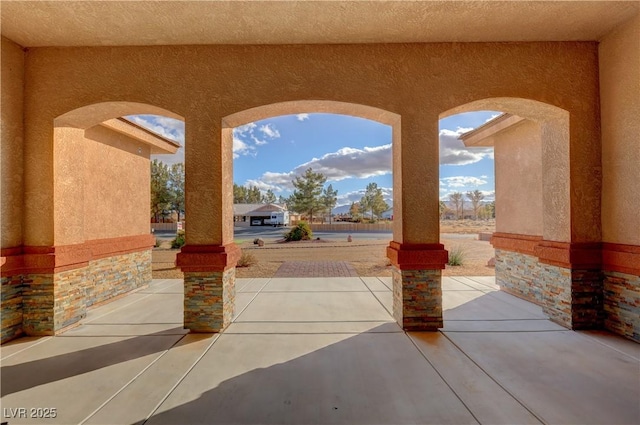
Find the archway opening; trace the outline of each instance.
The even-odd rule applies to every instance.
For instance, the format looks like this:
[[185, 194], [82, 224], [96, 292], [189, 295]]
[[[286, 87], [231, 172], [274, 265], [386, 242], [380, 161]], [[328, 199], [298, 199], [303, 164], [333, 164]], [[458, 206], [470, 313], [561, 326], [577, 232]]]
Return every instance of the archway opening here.
[[[245, 288], [239, 287], [240, 291], [266, 284], [265, 291], [269, 291], [270, 286], [285, 285], [275, 281], [267, 282], [268, 278], [296, 278], [303, 290], [332, 288], [345, 291], [344, 296], [359, 296], [367, 292], [379, 307], [375, 297], [376, 290], [390, 315], [392, 311], [390, 291], [390, 266], [386, 256], [386, 248], [393, 238], [394, 212], [392, 144], [399, 139], [400, 121], [397, 115], [369, 107], [338, 102], [307, 101], [268, 105], [224, 118], [223, 137], [231, 137], [234, 157], [234, 239], [244, 252], [236, 272], [236, 277], [255, 279]], [[300, 223], [307, 223], [313, 233], [310, 240], [285, 242], [284, 234], [295, 234]], [[332, 286], [331, 277], [347, 277], [342, 289]], [[314, 177], [317, 190], [306, 190]], [[354, 309], [351, 314], [363, 314], [367, 310]], [[381, 319], [363, 316], [358, 319]], [[236, 299], [241, 303], [241, 293]]]
[[[39, 224], [47, 226], [44, 236], [50, 238], [51, 247], [39, 247], [29, 248], [36, 256], [53, 257], [52, 267], [39, 267], [36, 272], [55, 284], [37, 296], [50, 299], [57, 307], [51, 311], [42, 308], [25, 315], [25, 328], [29, 334], [56, 334], [76, 324], [87, 315], [90, 308], [115, 299], [131, 291], [142, 290], [150, 284], [152, 279], [152, 251], [156, 241], [150, 231], [149, 220], [150, 194], [150, 157], [156, 154], [174, 154], [180, 149], [180, 143], [146, 127], [143, 121], [137, 121], [136, 115], [157, 114], [181, 121], [180, 115], [156, 106], [131, 102], [105, 102], [75, 109], [56, 118], [53, 123], [52, 182], [51, 191], [53, 202], [40, 210], [32, 212], [44, 218]], [[181, 297], [176, 304], [176, 322], [168, 326], [182, 327]], [[38, 286], [28, 285], [25, 290], [30, 297], [29, 291], [39, 291]], [[35, 261], [39, 264], [48, 264], [43, 261]]]
[[[479, 154], [491, 150], [495, 163], [495, 196], [494, 200], [495, 228], [492, 235], [477, 234], [478, 239], [491, 239], [494, 253], [495, 281], [490, 278], [453, 277], [443, 283], [443, 290], [469, 290], [457, 301], [444, 306], [444, 319], [456, 321], [463, 317], [467, 320], [490, 321], [524, 318], [529, 319], [550, 317], [556, 321], [562, 304], [571, 293], [570, 282], [550, 279], [546, 258], [541, 254], [545, 241], [567, 241], [571, 236], [569, 187], [570, 175], [569, 148], [569, 123], [568, 112], [550, 105], [525, 99], [502, 98], [479, 100], [442, 113], [441, 117], [448, 119], [475, 111], [488, 109], [500, 112], [470, 131], [463, 131], [458, 135], [459, 143]], [[539, 305], [543, 308], [539, 311], [516, 305], [522, 301], [514, 298], [508, 301], [500, 298], [493, 292], [498, 289]], [[457, 196], [449, 193], [449, 204], [456, 204]], [[556, 287], [553, 291], [558, 297], [550, 296], [550, 287]], [[449, 177], [440, 176], [446, 182]], [[466, 198], [471, 201], [472, 192]], [[469, 216], [477, 216], [473, 210]], [[484, 249], [489, 254], [492, 249]]]

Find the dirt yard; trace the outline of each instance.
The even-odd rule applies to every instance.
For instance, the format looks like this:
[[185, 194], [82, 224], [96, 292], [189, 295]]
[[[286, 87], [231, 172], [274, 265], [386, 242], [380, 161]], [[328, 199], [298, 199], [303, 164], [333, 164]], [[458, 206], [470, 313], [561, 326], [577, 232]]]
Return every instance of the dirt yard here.
[[[245, 255], [253, 256], [255, 263], [248, 267], [239, 267], [235, 270], [239, 278], [263, 277], [272, 277], [283, 261], [309, 261], [313, 260], [334, 261], [349, 261], [362, 277], [391, 276], [391, 267], [386, 255], [386, 248], [389, 244], [389, 240], [359, 240], [354, 233], [352, 243], [345, 240], [317, 240], [286, 243], [266, 239], [263, 247], [259, 247], [250, 241], [239, 244]], [[460, 248], [464, 255], [463, 266], [447, 266], [442, 275], [494, 275], [494, 268], [487, 266], [487, 262], [494, 256], [494, 251], [489, 242], [478, 240], [478, 232], [490, 233], [495, 231], [495, 221], [454, 221], [441, 222], [441, 241], [450, 252], [453, 248]], [[182, 272], [174, 266], [177, 250], [167, 249], [167, 242], [153, 251], [153, 278], [183, 278]]]

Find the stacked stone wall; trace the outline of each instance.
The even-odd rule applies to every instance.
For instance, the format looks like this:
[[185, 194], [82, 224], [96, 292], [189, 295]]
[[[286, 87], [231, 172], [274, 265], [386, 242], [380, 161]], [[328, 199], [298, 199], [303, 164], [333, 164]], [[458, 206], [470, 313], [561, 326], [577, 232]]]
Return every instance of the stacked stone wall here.
[[53, 335], [62, 330], [77, 323], [86, 316], [86, 309], [91, 306], [108, 300], [148, 285], [152, 281], [151, 249], [132, 253], [113, 256], [90, 261], [88, 266], [52, 274], [23, 274], [11, 276], [3, 276], [1, 281], [2, 287], [1, 297], [2, 303], [2, 326], [1, 343], [5, 342], [25, 334], [30, 335]]
[[184, 289], [185, 293], [184, 310], [184, 327], [195, 332], [219, 332], [231, 323], [234, 314], [235, 294], [235, 268], [231, 268], [225, 271], [197, 272], [184, 272]]
[[1, 286], [1, 324], [2, 328], [0, 342], [4, 342], [16, 338], [24, 333], [22, 328], [23, 318], [23, 285], [24, 277], [21, 275], [14, 275], [12, 276], [3, 276], [0, 278]]
[[544, 303], [543, 288], [539, 277], [544, 273], [537, 257], [510, 251], [495, 249], [495, 267], [496, 281], [503, 290], [540, 305]]
[[23, 330], [28, 335], [53, 335], [55, 331], [53, 309], [54, 311], [54, 281], [53, 274], [31, 274], [24, 277], [23, 296]]
[[152, 280], [151, 249], [133, 253], [113, 256], [89, 262], [89, 279], [87, 279], [84, 286], [85, 292], [85, 303], [86, 307], [103, 302], [131, 291], [148, 285]]
[[602, 328], [604, 324], [603, 275], [600, 270], [571, 270], [571, 291], [572, 313], [572, 329], [595, 329]]
[[503, 290], [543, 306], [543, 311], [552, 320], [568, 328], [575, 329], [585, 329], [602, 327], [604, 317], [603, 304], [602, 275], [599, 270], [574, 270], [562, 267], [541, 263], [536, 256], [510, 251], [496, 249], [496, 281]]
[[640, 276], [626, 274], [617, 272], [604, 271], [604, 324], [607, 329], [631, 339], [640, 342]]
[[401, 270], [395, 267], [392, 272], [393, 278], [393, 311], [395, 320], [406, 330], [435, 330], [443, 327], [442, 302], [441, 270]]

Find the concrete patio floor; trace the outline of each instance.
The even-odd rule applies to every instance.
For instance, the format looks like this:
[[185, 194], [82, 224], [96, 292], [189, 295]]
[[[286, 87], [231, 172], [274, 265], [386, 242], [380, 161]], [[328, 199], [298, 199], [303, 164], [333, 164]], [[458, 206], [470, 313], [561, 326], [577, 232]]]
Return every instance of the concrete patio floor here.
[[[188, 334], [182, 327], [182, 280], [156, 280], [147, 288], [91, 310], [80, 326], [56, 337], [24, 338], [2, 345], [2, 421], [11, 424], [401, 424], [640, 424], [640, 345], [604, 332], [573, 332], [548, 321], [539, 307], [497, 290], [493, 277], [443, 277], [445, 328], [439, 333], [404, 333], [390, 317], [392, 298], [389, 278], [341, 278], [304, 278], [238, 279], [235, 322], [222, 334]], [[56, 408], [56, 418], [19, 418], [20, 408], [26, 408], [26, 416]]]

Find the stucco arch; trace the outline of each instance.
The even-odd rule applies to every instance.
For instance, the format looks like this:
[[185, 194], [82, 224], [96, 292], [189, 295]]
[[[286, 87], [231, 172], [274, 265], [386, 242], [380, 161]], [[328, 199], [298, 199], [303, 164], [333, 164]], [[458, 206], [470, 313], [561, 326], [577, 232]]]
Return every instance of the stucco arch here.
[[[392, 137], [393, 153], [392, 168], [398, 167], [399, 161], [401, 137], [401, 115], [379, 108], [361, 104], [340, 101], [324, 100], [296, 100], [294, 101], [278, 102], [248, 109], [224, 117], [222, 121], [222, 136], [223, 144], [228, 150], [232, 144], [232, 128], [252, 122], [276, 116], [289, 115], [303, 113], [328, 113], [352, 116], [372, 120], [392, 127]], [[402, 203], [401, 190], [399, 178], [393, 176], [394, 196], [394, 240], [402, 240]]]
[[484, 110], [494, 110], [520, 116], [540, 123], [551, 120], [566, 120], [568, 125], [569, 113], [565, 109], [546, 103], [531, 99], [510, 97], [494, 97], [481, 99], [466, 103], [445, 111], [440, 114], [441, 119], [449, 116], [468, 112]]
[[[268, 104], [237, 112], [222, 118], [222, 136], [223, 144], [228, 150], [232, 143], [232, 128], [252, 122], [276, 116], [304, 113], [328, 113], [352, 116], [372, 120], [392, 127], [393, 161], [393, 166], [396, 167], [398, 162], [395, 157], [400, 153], [401, 129], [401, 115], [379, 108], [361, 104], [340, 101], [324, 100], [295, 100]], [[402, 213], [402, 198], [395, 195], [396, 191], [401, 194], [401, 190], [394, 190], [394, 216], [398, 218], [394, 221], [394, 240], [402, 240]], [[394, 189], [396, 188], [396, 177], [394, 177]]]
[[[543, 228], [542, 236], [545, 240], [565, 242], [571, 242], [571, 204], [570, 133], [570, 116], [569, 112], [559, 107], [531, 99], [507, 97], [490, 98], [480, 99], [456, 107], [441, 113], [440, 118], [462, 113], [483, 110], [493, 110], [508, 113], [533, 121], [539, 125], [542, 153], [541, 172], [542, 180]], [[496, 166], [507, 166], [507, 164], [496, 164]]]
[[[53, 246], [84, 243], [84, 224], [83, 213], [79, 207], [84, 190], [81, 182], [71, 177], [78, 174], [73, 172], [82, 162], [83, 148], [69, 141], [82, 139], [85, 130], [108, 120], [128, 115], [145, 114], [160, 115], [183, 120], [179, 114], [155, 105], [129, 101], [110, 101], [90, 104], [73, 109], [55, 117], [38, 134], [39, 144], [27, 144], [25, 152], [32, 160], [25, 162], [25, 232], [24, 237], [26, 245], [37, 246]], [[43, 143], [48, 139], [50, 143]]]
[[[598, 157], [593, 158], [590, 152], [598, 147], [598, 127], [588, 115], [583, 115], [580, 110], [567, 110], [548, 104], [528, 99], [512, 98], [489, 98], [475, 101], [444, 111], [444, 116], [477, 110], [495, 110], [525, 118], [509, 117], [474, 131], [476, 142], [493, 144], [496, 149], [496, 231], [491, 241], [495, 249], [496, 279], [501, 288], [541, 304], [545, 313], [554, 320], [568, 327], [592, 327], [600, 319], [589, 310], [589, 304], [600, 305], [602, 301], [602, 291], [596, 283], [597, 273], [591, 273], [601, 264], [599, 244], [592, 242], [593, 238], [600, 239], [600, 201], [598, 195], [601, 181]], [[541, 232], [518, 222], [537, 220], [536, 214], [541, 215]], [[507, 217], [508, 224], [501, 224], [501, 217]]]
[[394, 132], [400, 123], [400, 115], [380, 108], [354, 103], [340, 101], [322, 100], [297, 100], [293, 101], [280, 102], [252, 108], [246, 110], [231, 114], [223, 118], [223, 128], [233, 128], [254, 121], [256, 121], [276, 116], [313, 112], [318, 113], [329, 113], [353, 116], [373, 120], [387, 125], [394, 126]]
[[120, 101], [105, 102], [95, 103], [74, 109], [55, 118], [54, 123], [54, 127], [71, 127], [85, 129], [110, 119], [124, 116], [135, 115], [157, 115], [164, 116], [184, 121], [183, 117], [171, 111], [158, 106], [138, 102]]

